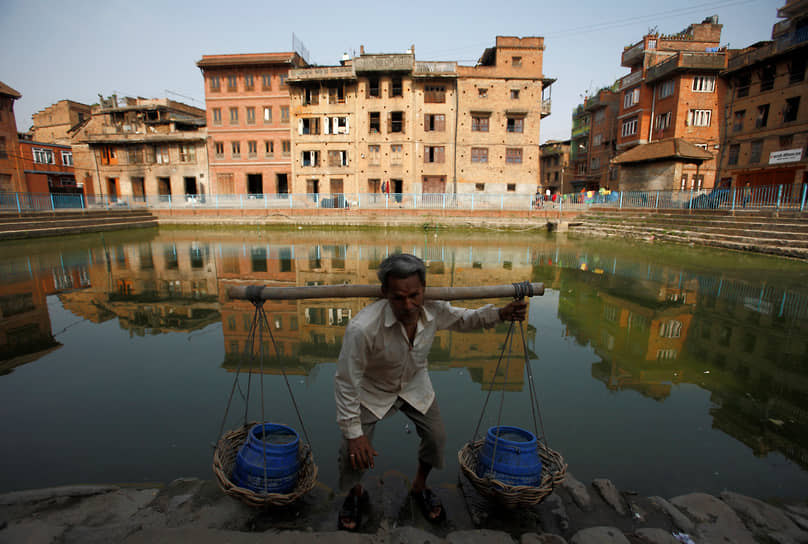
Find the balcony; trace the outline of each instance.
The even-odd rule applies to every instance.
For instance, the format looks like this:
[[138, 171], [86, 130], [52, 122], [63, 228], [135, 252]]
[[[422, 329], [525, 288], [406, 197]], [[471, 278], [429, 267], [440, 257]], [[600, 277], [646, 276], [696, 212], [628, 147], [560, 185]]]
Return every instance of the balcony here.
[[551, 114], [551, 99], [547, 98], [549, 99], [543, 99], [541, 102], [541, 118], [545, 118]]
[[642, 73], [643, 71], [639, 70], [625, 76], [619, 80], [620, 86], [619, 85], [620, 92], [639, 83], [643, 80]]
[[624, 49], [621, 59], [621, 65], [625, 67], [631, 67], [641, 62], [643, 58], [644, 48], [644, 40], [642, 40], [634, 45]]
[[735, 71], [762, 61], [777, 54], [781, 53], [800, 45], [808, 41], [808, 26], [799, 31], [783, 35], [765, 45], [739, 55], [733, 57], [728, 60], [727, 67], [728, 72]]
[[667, 77], [674, 72], [692, 70], [720, 72], [726, 68], [727, 60], [726, 51], [712, 53], [702, 52], [681, 52], [658, 64], [648, 67], [646, 73], [646, 82], [650, 83]]
[[298, 69], [291, 69], [286, 82], [291, 83], [318, 80], [355, 80], [356, 76], [352, 66], [332, 66], [330, 67], [325, 67]]

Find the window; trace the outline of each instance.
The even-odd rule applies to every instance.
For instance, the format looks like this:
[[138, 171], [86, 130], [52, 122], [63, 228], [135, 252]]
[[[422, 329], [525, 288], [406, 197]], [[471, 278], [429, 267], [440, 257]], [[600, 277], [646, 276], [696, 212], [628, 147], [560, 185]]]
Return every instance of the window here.
[[738, 165], [738, 160], [740, 148], [740, 144], [731, 144], [729, 149], [728, 160], [728, 165]]
[[657, 44], [657, 41], [654, 39], [649, 39], [647, 42], [647, 49], [655, 49]]
[[522, 148], [506, 148], [506, 163], [515, 164], [522, 164]]
[[264, 145], [265, 149], [264, 153], [265, 157], [270, 157], [274, 155], [274, 141], [270, 140], [266, 140], [264, 141], [265, 147]]
[[743, 122], [745, 115], [745, 110], [739, 110], [733, 113], [733, 131], [741, 131], [743, 128]]
[[381, 193], [381, 179], [368, 179], [368, 193]]
[[369, 112], [369, 133], [373, 134], [374, 133], [380, 133], [380, 112]]
[[271, 74], [263, 74], [262, 77], [262, 90], [271, 90], [272, 86], [271, 81], [272, 79]]
[[473, 115], [471, 129], [472, 131], [487, 132], [489, 131], [489, 116], [485, 115]]
[[485, 183], [475, 183], [475, 190], [478, 191], [485, 191]]
[[253, 90], [254, 88], [254, 76], [251, 74], [246, 74], [244, 77], [244, 84], [245, 90]]
[[711, 110], [691, 109], [688, 114], [689, 126], [704, 127], [709, 127], [711, 119]]
[[[8, 154], [6, 144], [6, 137], [4, 136], [0, 136], [0, 158], [7, 158]], [[0, 191], [5, 191], [5, 189], [0, 187]]]
[[348, 166], [347, 152], [343, 150], [328, 150], [328, 166], [333, 167]]
[[215, 125], [221, 125], [222, 123], [221, 109], [219, 108], [213, 108], [212, 111], [212, 124]]
[[758, 113], [756, 118], [756, 122], [755, 124], [756, 128], [761, 128], [766, 126], [767, 124], [769, 109], [770, 109], [769, 104], [764, 104], [759, 106], [758, 107]]
[[776, 68], [770, 65], [763, 68], [760, 74], [761, 81], [760, 84], [760, 88], [761, 92], [767, 91], [772, 89], [774, 85], [774, 81], [776, 74]]
[[792, 122], [797, 120], [798, 109], [799, 109], [800, 98], [801, 97], [798, 96], [787, 99], [783, 115], [783, 122]]
[[279, 74], [279, 85], [284, 88], [287, 84], [287, 82], [288, 74]]
[[248, 157], [251, 158], [256, 158], [257, 156], [257, 142], [255, 141], [248, 141]]
[[803, 56], [795, 56], [789, 65], [789, 85], [803, 81], [805, 77], [806, 65], [806, 58]]
[[329, 104], [341, 104], [345, 103], [345, 94], [343, 85], [337, 85], [339, 86], [329, 87], [328, 90], [328, 98]]
[[249, 125], [255, 124], [256, 120], [255, 113], [255, 107], [246, 107], [246, 120]]
[[488, 163], [488, 148], [480, 147], [471, 147], [471, 163]]
[[272, 124], [272, 107], [270, 106], [264, 106], [263, 109], [263, 120], [264, 124]]
[[371, 78], [368, 80], [367, 95], [369, 97], [374, 97], [376, 98], [380, 97], [380, 86], [378, 78]]
[[750, 152], [749, 161], [752, 165], [760, 162], [762, 152], [763, 140], [761, 139], [751, 141], [750, 148]]
[[521, 92], [517, 89], [511, 89], [510, 92], [510, 98], [514, 100], [519, 99], [520, 93]]
[[487, 98], [488, 94], [488, 88], [478, 88], [478, 97], [481, 98]]
[[600, 133], [593, 136], [593, 147], [602, 145], [602, 139], [603, 141], [602, 133], [601, 135]]
[[219, 159], [223, 159], [224, 157], [224, 144], [221, 142], [214, 142], [214, 154], [215, 158]]
[[598, 124], [602, 123], [605, 119], [605, 109], [600, 109], [595, 113], [594, 118], [594, 124]]
[[240, 157], [240, 142], [232, 142], [231, 145], [231, 157], [234, 159], [239, 159]]
[[129, 164], [140, 164], [144, 162], [144, 154], [143, 149], [138, 149], [136, 146], [127, 150], [127, 159]]
[[209, 80], [209, 87], [211, 92], [219, 92], [220, 90], [220, 80], [218, 76], [211, 76]]
[[403, 92], [402, 79], [397, 77], [393, 77], [391, 83], [391, 96], [395, 97], [398, 96], [403, 96]]
[[319, 88], [304, 88], [302, 91], [302, 105], [317, 105], [319, 102]]
[[656, 130], [660, 131], [664, 130], [670, 126], [671, 112], [666, 112], [657, 115], [656, 122], [655, 126]]
[[635, 135], [637, 133], [637, 129], [638, 117], [632, 117], [622, 123], [621, 134], [624, 137]]
[[636, 86], [636, 88], [628, 90], [624, 95], [624, 108], [627, 109], [632, 107], [639, 102], [640, 94], [640, 88]]
[[377, 166], [381, 164], [380, 155], [380, 145], [368, 145], [368, 164], [372, 166]]
[[72, 151], [61, 151], [61, 155], [62, 163], [65, 166], [73, 166], [73, 158]]
[[700, 75], [698, 76], [694, 76], [693, 80], [692, 89], [695, 92], [714, 92], [715, 88], [715, 75]]
[[315, 135], [320, 133], [320, 119], [315, 117], [311, 118], [302, 118], [298, 119], [298, 134], [303, 135]]
[[403, 144], [391, 144], [391, 165], [401, 165], [403, 161]]
[[290, 140], [282, 140], [282, 155], [285, 156], [289, 156], [291, 153], [291, 144]]
[[349, 134], [349, 119], [345, 116], [340, 117], [331, 117], [333, 118], [326, 117], [324, 121], [324, 134]]
[[230, 124], [233, 125], [237, 125], [238, 123], [238, 108], [236, 107], [231, 107], [229, 110], [230, 120]]
[[524, 117], [507, 117], [507, 132], [512, 133], [523, 133], [524, 125]]
[[169, 150], [167, 146], [157, 146], [154, 148], [155, 160], [156, 164], [169, 164], [170, 160], [169, 154]]
[[782, 148], [788, 148], [792, 146], [793, 142], [793, 135], [789, 134], [790, 135], [783, 135], [779, 136], [779, 147]]
[[318, 165], [319, 153], [318, 151], [303, 151], [301, 157], [301, 166], [310, 166], [315, 167]]
[[227, 77], [227, 83], [228, 91], [236, 91], [237, 89], [237, 76], [233, 75]]
[[596, 170], [600, 168], [600, 158], [598, 157], [593, 157], [590, 162], [590, 170]]
[[512, 59], [512, 66], [515, 67], [520, 67], [522, 64], [522, 57], [520, 56], [513, 56]]
[[33, 156], [33, 162], [40, 164], [55, 164], [55, 160], [54, 155], [52, 150], [40, 148], [32, 148]]
[[288, 124], [289, 122], [289, 107], [287, 106], [282, 106], [280, 107], [281, 117], [281, 123], [284, 124]]
[[445, 86], [426, 85], [424, 95], [424, 103], [445, 103]]
[[444, 146], [425, 146], [424, 151], [424, 163], [445, 163], [445, 151]]
[[404, 133], [404, 112], [395, 111], [390, 113], [388, 128], [388, 131], [392, 133]]
[[441, 132], [445, 131], [445, 114], [426, 114], [425, 117], [424, 130], [428, 132]]
[[675, 83], [674, 85], [674, 80], [667, 80], [662, 82], [659, 88], [658, 95], [659, 98], [662, 99], [672, 95], [674, 91]]

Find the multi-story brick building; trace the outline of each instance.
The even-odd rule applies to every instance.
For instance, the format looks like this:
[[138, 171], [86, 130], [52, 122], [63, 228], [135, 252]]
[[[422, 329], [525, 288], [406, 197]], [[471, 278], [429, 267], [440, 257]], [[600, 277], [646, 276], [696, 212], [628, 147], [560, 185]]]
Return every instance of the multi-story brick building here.
[[617, 115], [620, 105], [620, 93], [613, 91], [609, 88], [603, 88], [585, 101], [585, 110], [590, 114], [590, 125], [588, 147], [589, 160], [587, 178], [587, 184], [591, 189], [608, 188], [617, 180], [617, 168], [610, 165], [610, 161], [616, 154], [617, 122]]
[[618, 114], [617, 152], [623, 152], [635, 146], [667, 138], [681, 138], [713, 154], [714, 159], [703, 164], [697, 174], [694, 166], [687, 166], [676, 184], [680, 190], [707, 188], [715, 186], [716, 160], [721, 138], [721, 124], [719, 118], [722, 112], [725, 82], [717, 76], [726, 66], [727, 51], [720, 47], [722, 25], [717, 23], [717, 18], [707, 18], [701, 23], [691, 25], [679, 33], [668, 35], [649, 33], [637, 43], [625, 49], [622, 55], [622, 66], [630, 68], [632, 72], [618, 81], [622, 100]]
[[570, 185], [566, 188], [576, 192], [587, 188], [587, 178], [589, 163], [589, 144], [591, 124], [591, 115], [585, 108], [585, 103], [579, 105], [573, 110], [572, 117], [570, 155], [569, 155], [571, 175]]
[[569, 182], [570, 149], [571, 141], [567, 140], [561, 141], [549, 140], [540, 146], [541, 164], [540, 168], [542, 179], [540, 185], [539, 191], [545, 195], [559, 193], [563, 194], [565, 189], [569, 190], [572, 186]]
[[543, 92], [554, 81], [542, 77], [543, 38], [498, 37], [495, 47], [486, 49], [476, 66], [468, 67], [452, 62], [424, 62], [415, 60], [414, 48], [402, 54], [365, 54], [363, 47], [357, 57], [344, 59], [340, 66], [295, 69], [290, 72], [292, 119], [292, 192], [339, 195], [331, 202], [339, 202], [345, 192], [354, 195], [389, 193], [400, 199], [402, 194], [452, 194], [473, 192], [532, 194], [539, 184], [539, 139], [541, 119], [549, 114], [550, 105]]
[[208, 133], [208, 149], [213, 192], [220, 195], [245, 195], [281, 194], [290, 192], [289, 178], [291, 174], [290, 105], [287, 78], [290, 69], [303, 67], [308, 65], [296, 52], [280, 53], [219, 55], [205, 55], [197, 63], [204, 77]]
[[69, 130], [91, 116], [91, 106], [69, 100], [62, 100], [32, 115], [33, 129], [32, 140], [40, 142], [68, 145], [72, 142]]
[[18, 151], [17, 141], [18, 137], [14, 109], [14, 101], [20, 99], [22, 94], [0, 81], [0, 192], [24, 192], [24, 179]]
[[23, 171], [25, 179], [25, 192], [37, 194], [82, 194], [82, 187], [78, 186], [74, 173], [72, 149], [70, 145], [63, 145], [20, 139], [18, 143], [18, 153], [23, 166]]
[[808, 1], [791, 0], [778, 10], [778, 16], [786, 19], [774, 24], [771, 41], [760, 42], [731, 54], [724, 75], [729, 84], [727, 99], [728, 108], [726, 137], [721, 156], [721, 185], [728, 187], [738, 187], [781, 184], [793, 184], [792, 198], [802, 198], [803, 187], [808, 186], [808, 82], [806, 78], [806, 60], [808, 56]]
[[168, 99], [125, 98], [120, 101], [115, 95], [92, 108], [92, 116], [70, 130], [73, 146], [73, 157], [79, 185], [83, 183], [85, 194], [105, 197], [114, 202], [120, 197], [131, 197], [138, 200], [154, 197], [166, 202], [190, 200], [210, 194], [205, 125], [205, 111]]

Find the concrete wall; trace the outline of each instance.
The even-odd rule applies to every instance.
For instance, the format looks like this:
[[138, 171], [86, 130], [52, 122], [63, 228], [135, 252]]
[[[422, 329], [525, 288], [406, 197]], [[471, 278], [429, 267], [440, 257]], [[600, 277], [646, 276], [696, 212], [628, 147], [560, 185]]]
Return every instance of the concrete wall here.
[[661, 161], [659, 162], [642, 163], [630, 165], [621, 165], [620, 170], [619, 191], [640, 191], [673, 190], [677, 189], [682, 170], [681, 163], [670, 161]]

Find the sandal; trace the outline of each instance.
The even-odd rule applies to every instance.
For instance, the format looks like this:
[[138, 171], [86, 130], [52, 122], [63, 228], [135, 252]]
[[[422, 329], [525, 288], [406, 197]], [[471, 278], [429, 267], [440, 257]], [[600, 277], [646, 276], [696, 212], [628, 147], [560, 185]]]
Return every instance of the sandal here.
[[[429, 521], [435, 523], [441, 522], [445, 520], [446, 514], [445, 509], [439, 497], [429, 488], [418, 491], [411, 491], [411, 495], [420, 508], [424, 517]], [[433, 511], [438, 508], [441, 510], [437, 516], [433, 516]]]
[[[362, 508], [368, 503], [369, 499], [367, 491], [363, 489], [361, 495], [357, 495], [352, 489], [343, 503], [338, 516], [338, 529], [353, 532], [357, 532], [362, 520]], [[346, 526], [345, 521], [353, 523], [353, 527]]]

